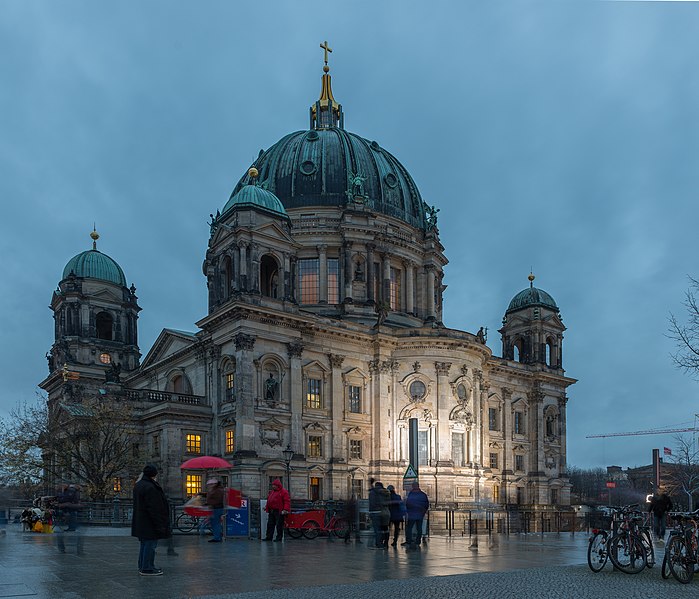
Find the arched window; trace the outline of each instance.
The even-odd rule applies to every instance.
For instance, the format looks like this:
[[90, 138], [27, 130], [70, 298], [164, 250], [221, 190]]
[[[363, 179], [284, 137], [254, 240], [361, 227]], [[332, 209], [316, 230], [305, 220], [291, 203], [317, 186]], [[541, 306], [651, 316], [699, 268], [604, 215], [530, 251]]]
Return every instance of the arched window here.
[[260, 273], [261, 293], [265, 296], [274, 298], [278, 298], [279, 290], [279, 268], [276, 259], [270, 255], [264, 255], [261, 260], [260, 265]]
[[112, 340], [113, 317], [108, 312], [99, 312], [96, 317], [96, 324], [97, 338], [107, 340]]
[[556, 361], [555, 354], [555, 340], [549, 336], [546, 341], [546, 356], [545, 363], [550, 367], [557, 367]]
[[179, 394], [190, 395], [192, 394], [192, 390], [191, 385], [189, 381], [186, 376], [179, 374], [175, 374], [170, 380], [168, 384], [168, 391]]
[[518, 362], [522, 362], [524, 359], [523, 345], [523, 341], [521, 338], [517, 338], [513, 345], [513, 359]]

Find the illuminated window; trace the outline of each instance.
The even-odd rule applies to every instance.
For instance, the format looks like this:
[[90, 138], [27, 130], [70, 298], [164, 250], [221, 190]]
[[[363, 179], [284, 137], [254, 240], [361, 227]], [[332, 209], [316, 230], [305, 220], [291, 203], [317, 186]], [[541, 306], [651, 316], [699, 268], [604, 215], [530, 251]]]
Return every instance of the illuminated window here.
[[102, 353], [99, 357], [101, 363], [106, 364], [110, 364], [111, 362], [111, 358], [110, 354], [106, 353]]
[[390, 268], [390, 308], [397, 311], [401, 309], [401, 269]]
[[319, 260], [317, 259], [304, 259], [298, 261], [298, 270], [300, 297], [300, 304], [314, 304], [319, 302]]
[[493, 488], [493, 502], [495, 503], [499, 503], [500, 499], [500, 487], [496, 485]]
[[498, 467], [498, 453], [490, 453], [490, 468], [493, 469], [497, 469]]
[[361, 413], [362, 409], [361, 400], [361, 387], [357, 386], [350, 385], [348, 388], [348, 406], [349, 412], [354, 413]]
[[418, 465], [428, 465], [429, 455], [429, 439], [427, 430], [419, 430], [418, 433]]
[[522, 455], [515, 455], [515, 470], [518, 471], [523, 471], [524, 469], [524, 456]]
[[307, 384], [307, 407], [317, 409], [322, 409], [321, 384], [321, 379], [308, 379]]
[[191, 496], [200, 493], [202, 490], [202, 474], [187, 474], [185, 483], [186, 491], [186, 496]]
[[322, 437], [318, 436], [309, 436], [308, 441], [308, 457], [322, 457]]
[[350, 454], [350, 459], [362, 459], [362, 441], [358, 440], [352, 439], [349, 444]]
[[339, 304], [340, 293], [339, 282], [339, 259], [327, 259], [327, 270], [328, 304]]
[[201, 454], [201, 435], [195, 434], [186, 434], [186, 452], [188, 453]]
[[122, 489], [122, 482], [120, 477], [117, 477], [113, 478], [113, 492], [116, 493], [120, 493]]
[[226, 453], [233, 453], [235, 450], [235, 434], [234, 430], [230, 429], [226, 430], [225, 437], [225, 441]]
[[311, 501], [317, 501], [322, 498], [321, 485], [321, 479], [318, 477], [310, 477], [309, 484], [309, 493]]
[[235, 399], [234, 395], [235, 381], [235, 372], [228, 372], [225, 376], [225, 397], [227, 401], [231, 401]]

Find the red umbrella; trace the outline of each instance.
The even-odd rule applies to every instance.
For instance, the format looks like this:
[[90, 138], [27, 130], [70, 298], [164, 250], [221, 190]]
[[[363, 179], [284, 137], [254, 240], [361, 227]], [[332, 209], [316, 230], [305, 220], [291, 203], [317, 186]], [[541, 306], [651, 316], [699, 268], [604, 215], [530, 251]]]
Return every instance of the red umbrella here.
[[229, 469], [234, 466], [222, 458], [214, 456], [199, 456], [188, 460], [181, 464], [180, 469]]

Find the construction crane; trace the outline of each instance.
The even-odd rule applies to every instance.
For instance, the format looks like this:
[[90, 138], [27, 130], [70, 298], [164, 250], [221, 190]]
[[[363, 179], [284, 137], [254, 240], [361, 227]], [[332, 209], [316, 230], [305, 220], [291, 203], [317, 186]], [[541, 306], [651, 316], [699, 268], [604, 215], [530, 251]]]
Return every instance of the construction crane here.
[[584, 438], [601, 438], [606, 437], [629, 436], [643, 435], [662, 434], [690, 432], [699, 432], [699, 428], [689, 427], [690, 428], [670, 429], [659, 429], [628, 432], [620, 432], [601, 434], [588, 435]]

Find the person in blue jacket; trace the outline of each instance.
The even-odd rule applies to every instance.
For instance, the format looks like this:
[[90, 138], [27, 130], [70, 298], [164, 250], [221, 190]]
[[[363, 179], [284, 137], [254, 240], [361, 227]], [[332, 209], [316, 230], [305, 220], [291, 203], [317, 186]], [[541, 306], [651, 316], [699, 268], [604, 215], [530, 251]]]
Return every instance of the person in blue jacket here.
[[[423, 519], [430, 506], [428, 497], [419, 487], [418, 483], [414, 482], [405, 502], [407, 512], [406, 541], [403, 545], [408, 545], [411, 549], [421, 544], [422, 539]], [[413, 537], [413, 529], [415, 529], [415, 534]]]

